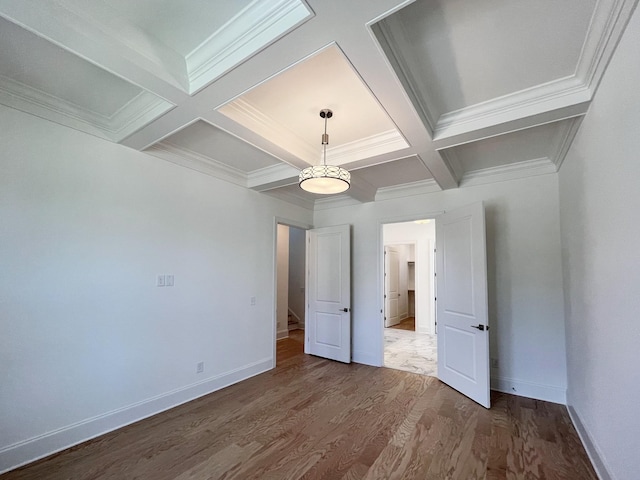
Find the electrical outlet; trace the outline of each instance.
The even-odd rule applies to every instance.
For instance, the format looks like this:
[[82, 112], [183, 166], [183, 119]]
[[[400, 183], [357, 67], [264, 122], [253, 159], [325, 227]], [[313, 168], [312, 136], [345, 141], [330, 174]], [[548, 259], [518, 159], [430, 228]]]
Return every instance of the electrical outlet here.
[[201, 362], [197, 363], [196, 373], [199, 374], [204, 372], [204, 362]]
[[499, 367], [499, 363], [497, 358], [491, 358], [490, 360], [490, 364], [492, 369], [498, 369]]
[[174, 285], [174, 275], [170, 274], [172, 275], [165, 275], [165, 286], [169, 287], [173, 287]]
[[164, 287], [165, 285], [165, 276], [163, 275], [157, 275], [157, 280], [156, 285], [159, 287]]
[[256, 304], [256, 298], [254, 295], [252, 298], [251, 296], [250, 303], [253, 306], [257, 305]]

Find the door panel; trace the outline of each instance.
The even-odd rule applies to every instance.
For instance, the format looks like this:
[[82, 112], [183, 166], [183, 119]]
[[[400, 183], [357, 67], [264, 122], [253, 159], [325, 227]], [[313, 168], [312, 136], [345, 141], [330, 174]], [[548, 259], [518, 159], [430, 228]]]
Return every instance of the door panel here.
[[437, 306], [438, 338], [438, 377], [444, 382], [486, 407], [490, 405], [489, 349], [485, 226], [483, 205], [479, 203], [445, 213], [436, 218]]
[[307, 230], [307, 286], [306, 290], [307, 318], [305, 353], [311, 354], [347, 363], [351, 362], [350, 263], [350, 225]]
[[385, 327], [389, 327], [399, 323], [399, 254], [396, 248], [390, 247], [385, 247]]

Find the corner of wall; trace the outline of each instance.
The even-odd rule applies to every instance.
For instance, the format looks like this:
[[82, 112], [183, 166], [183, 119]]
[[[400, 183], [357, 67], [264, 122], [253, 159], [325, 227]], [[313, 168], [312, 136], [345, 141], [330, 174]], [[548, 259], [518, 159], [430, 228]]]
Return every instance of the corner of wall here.
[[609, 474], [609, 470], [604, 462], [602, 453], [593, 440], [582, 422], [575, 408], [571, 405], [567, 405], [568, 412], [573, 424], [595, 470], [600, 480], [613, 480], [613, 477]]

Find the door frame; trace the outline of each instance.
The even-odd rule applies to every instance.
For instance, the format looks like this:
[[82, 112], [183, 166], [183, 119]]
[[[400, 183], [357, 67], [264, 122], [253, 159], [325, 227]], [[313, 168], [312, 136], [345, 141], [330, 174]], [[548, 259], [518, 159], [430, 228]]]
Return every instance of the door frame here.
[[[378, 261], [377, 269], [378, 287], [378, 304], [380, 312], [379, 329], [379, 336], [377, 358], [375, 364], [377, 366], [384, 366], [384, 287], [384, 240], [383, 233], [384, 225], [389, 224], [411, 222], [416, 220], [427, 219], [434, 220], [436, 216], [443, 214], [445, 210], [435, 210], [416, 214], [388, 217], [378, 219], [378, 239], [377, 243]], [[409, 244], [413, 241], [406, 241], [401, 243]]]
[[272, 343], [273, 347], [272, 356], [272, 368], [276, 368], [277, 336], [277, 259], [278, 251], [277, 247], [278, 231], [278, 225], [285, 225], [285, 226], [298, 228], [306, 231], [313, 228], [313, 225], [289, 219], [284, 217], [274, 216], [273, 221], [273, 244], [272, 263], [273, 285], [273, 289], [271, 298], [273, 302], [272, 307]]

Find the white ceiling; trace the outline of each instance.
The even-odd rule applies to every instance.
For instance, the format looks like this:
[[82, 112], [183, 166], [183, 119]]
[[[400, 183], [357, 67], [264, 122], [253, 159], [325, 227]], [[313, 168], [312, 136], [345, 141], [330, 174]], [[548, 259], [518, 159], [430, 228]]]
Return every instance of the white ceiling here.
[[[139, 150], [198, 171], [311, 208], [377, 199], [554, 172], [559, 169], [637, 0], [485, 0], [353, 0], [347, 4], [339, 0], [136, 0], [0, 0], [0, 103]], [[323, 198], [303, 192], [296, 185], [298, 170], [321, 160], [320, 138], [324, 125], [318, 111], [330, 107], [335, 115], [328, 123], [328, 160], [352, 171], [353, 186], [342, 196]]]

